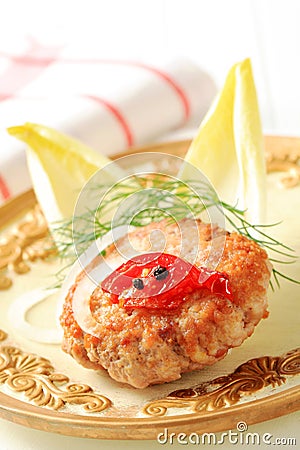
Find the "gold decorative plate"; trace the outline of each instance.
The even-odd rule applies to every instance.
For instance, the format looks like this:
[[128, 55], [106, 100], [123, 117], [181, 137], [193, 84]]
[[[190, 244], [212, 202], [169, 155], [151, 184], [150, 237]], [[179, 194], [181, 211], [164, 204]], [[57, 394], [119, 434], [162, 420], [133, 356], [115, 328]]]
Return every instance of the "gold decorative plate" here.
[[[283, 281], [279, 290], [269, 295], [269, 318], [261, 322], [253, 335], [241, 347], [232, 350], [226, 358], [211, 367], [185, 375], [178, 381], [141, 390], [137, 390], [111, 380], [106, 373], [90, 371], [79, 366], [73, 359], [62, 352], [59, 345], [42, 344], [24, 338], [14, 325], [14, 310], [10, 307], [16, 299], [25, 294], [29, 298], [37, 293], [45, 299], [29, 310], [27, 319], [38, 328], [50, 327], [56, 323], [56, 292], [47, 289], [54, 281], [53, 275], [61, 265], [51, 250], [46, 223], [31, 190], [6, 203], [0, 209], [1, 242], [0, 248], [0, 417], [30, 427], [75, 436], [114, 439], [155, 439], [166, 427], [169, 433], [214, 432], [236, 428], [238, 422], [244, 421], [249, 425], [290, 413], [300, 409], [300, 329], [299, 286]], [[265, 137], [268, 172], [268, 222], [284, 221], [281, 225], [273, 229], [274, 235], [295, 249], [296, 253], [300, 255], [300, 210], [299, 206], [300, 190], [300, 138]], [[181, 141], [132, 150], [128, 153], [154, 151], [183, 156], [190, 141]], [[283, 268], [293, 278], [300, 278], [300, 262]]]

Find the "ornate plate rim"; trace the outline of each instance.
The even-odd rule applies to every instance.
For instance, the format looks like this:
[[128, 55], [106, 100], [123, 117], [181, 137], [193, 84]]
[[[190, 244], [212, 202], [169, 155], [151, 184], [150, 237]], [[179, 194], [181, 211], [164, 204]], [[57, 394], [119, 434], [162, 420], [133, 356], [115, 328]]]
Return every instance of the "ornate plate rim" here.
[[[300, 384], [284, 390], [284, 395], [280, 392], [216, 411], [196, 412], [178, 415], [152, 417], [130, 418], [98, 417], [67, 413], [37, 406], [15, 398], [5, 393], [0, 392], [0, 414], [1, 418], [32, 428], [73, 436], [104, 439], [155, 439], [158, 433], [163, 431], [167, 427], [169, 432], [217, 432], [235, 428], [237, 423], [243, 420], [249, 425], [261, 422], [278, 417], [300, 410]], [[300, 139], [291, 137], [265, 136], [265, 142], [269, 160], [274, 161], [286, 161], [290, 148], [297, 146], [300, 159]], [[34, 205], [36, 201], [33, 191], [29, 190], [10, 200], [0, 207], [2, 218], [0, 222], [0, 229], [12, 218], [12, 214], [18, 214]], [[188, 147], [190, 140], [181, 141], [167, 142], [131, 149], [127, 152], [115, 155], [113, 159], [133, 153], [155, 151], [168, 152], [172, 147], [172, 154], [181, 155]]]
[[[204, 413], [186, 414], [161, 418], [141, 418], [137, 419], [113, 418], [106, 418], [77, 415], [50, 410], [26, 403], [2, 393], [0, 395], [1, 402], [0, 407], [1, 417], [16, 423], [32, 428], [74, 436], [102, 439], [155, 439], [158, 433], [167, 427], [169, 432], [195, 432], [199, 433], [210, 432], [217, 432], [235, 428], [238, 422], [244, 421], [249, 425], [262, 422], [268, 412], [268, 420], [297, 411], [300, 407], [300, 385], [284, 391], [284, 397], [281, 392], [244, 404], [231, 407], [223, 410]], [[283, 411], [280, 407], [286, 407], [288, 403], [288, 407]], [[209, 421], [209, 430], [206, 428]], [[255, 415], [251, 414], [255, 409]], [[227, 421], [221, 421], [225, 417]]]

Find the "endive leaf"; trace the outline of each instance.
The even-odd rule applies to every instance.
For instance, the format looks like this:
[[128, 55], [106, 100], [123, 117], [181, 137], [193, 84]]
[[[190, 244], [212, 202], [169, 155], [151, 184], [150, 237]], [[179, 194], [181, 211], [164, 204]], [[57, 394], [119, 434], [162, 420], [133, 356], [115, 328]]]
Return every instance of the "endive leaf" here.
[[[229, 203], [238, 205], [246, 210], [246, 218], [255, 223], [263, 222], [266, 204], [266, 177], [263, 142], [262, 131], [255, 87], [250, 60], [248, 59], [234, 65], [229, 71], [223, 88], [201, 124], [198, 131], [189, 148], [185, 160], [201, 170], [208, 178], [213, 185], [221, 199]], [[189, 174], [188, 166], [184, 166], [180, 176], [188, 180]]]
[[[42, 125], [30, 123], [23, 124], [25, 125], [10, 127], [8, 130], [9, 134], [28, 144], [27, 155], [28, 165], [35, 193], [42, 208], [48, 223], [71, 217], [80, 191], [89, 178], [99, 169], [104, 167], [109, 163], [109, 159], [80, 142], [51, 128]], [[114, 181], [114, 176], [107, 171], [105, 181], [109, 183]]]

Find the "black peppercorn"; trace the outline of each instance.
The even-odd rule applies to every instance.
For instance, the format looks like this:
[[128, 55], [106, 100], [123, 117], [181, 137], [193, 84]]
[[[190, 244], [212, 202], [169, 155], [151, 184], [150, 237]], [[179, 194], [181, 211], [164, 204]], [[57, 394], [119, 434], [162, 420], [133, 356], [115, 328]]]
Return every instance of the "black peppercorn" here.
[[169, 275], [169, 271], [164, 267], [160, 266], [158, 266], [154, 271], [153, 273], [155, 278], [160, 281], [165, 279]]
[[142, 290], [144, 288], [144, 284], [142, 279], [138, 278], [134, 278], [136, 279], [133, 279], [132, 283], [135, 288], [139, 290]]

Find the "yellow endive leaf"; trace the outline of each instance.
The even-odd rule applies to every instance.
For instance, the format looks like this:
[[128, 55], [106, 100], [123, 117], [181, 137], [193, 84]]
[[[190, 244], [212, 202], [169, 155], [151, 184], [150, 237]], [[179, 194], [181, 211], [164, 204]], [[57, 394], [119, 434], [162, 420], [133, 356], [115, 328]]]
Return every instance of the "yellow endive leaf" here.
[[234, 132], [236, 152], [239, 168], [239, 190], [241, 197], [241, 206], [247, 210], [246, 214], [249, 220], [255, 223], [263, 222], [265, 217], [266, 209], [266, 171], [263, 138], [256, 91], [251, 68], [251, 64], [249, 59], [236, 66], [236, 92], [234, 104]]
[[[71, 217], [80, 191], [89, 178], [99, 169], [104, 167], [111, 161], [82, 143], [51, 128], [42, 125], [30, 123], [23, 124], [25, 125], [10, 127], [8, 130], [9, 134], [28, 144], [27, 153], [27, 161], [35, 193], [46, 217], [48, 223]], [[113, 181], [113, 175], [107, 172], [107, 181]]]
[[[204, 173], [213, 185], [221, 199], [232, 204], [238, 203], [239, 206], [246, 209], [246, 217], [254, 223], [263, 222], [266, 203], [266, 177], [262, 131], [255, 87], [250, 60], [246, 59], [232, 67], [228, 74], [223, 88], [201, 124], [199, 129], [188, 150], [185, 160], [193, 165]], [[188, 166], [185, 166], [180, 176], [188, 180], [189, 171]]]

